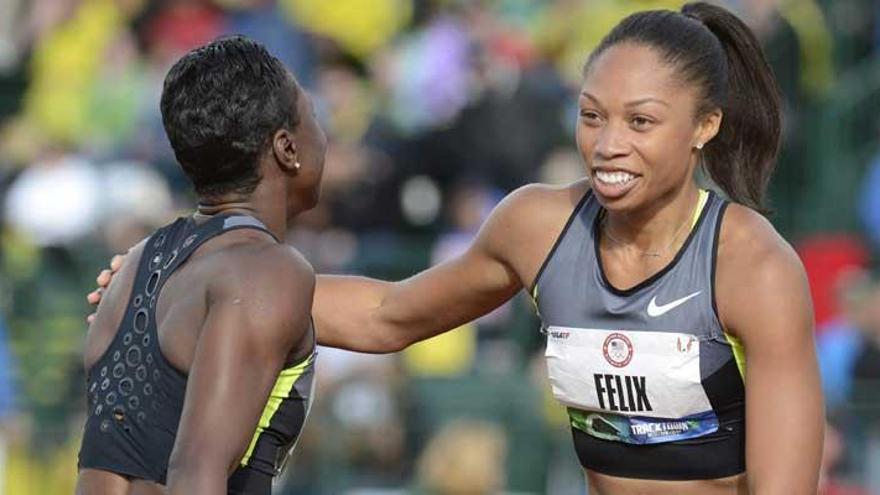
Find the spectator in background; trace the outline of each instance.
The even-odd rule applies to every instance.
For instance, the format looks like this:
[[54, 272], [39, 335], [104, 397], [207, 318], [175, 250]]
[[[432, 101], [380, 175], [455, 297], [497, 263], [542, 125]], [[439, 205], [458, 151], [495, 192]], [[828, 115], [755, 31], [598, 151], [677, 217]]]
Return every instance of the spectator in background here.
[[856, 338], [861, 342], [852, 358], [851, 386], [847, 405], [850, 413], [846, 417], [851, 420], [848, 441], [852, 447], [855, 474], [860, 478], [871, 493], [880, 493], [880, 414], [880, 285], [875, 278], [867, 283], [855, 323], [862, 334]]
[[868, 491], [856, 485], [848, 483], [839, 476], [836, 469], [839, 465], [844, 455], [846, 448], [845, 438], [835, 426], [827, 423], [825, 431], [825, 439], [823, 447], [823, 454], [818, 493], [820, 495], [869, 495]]
[[[105, 61], [104, 57], [110, 47], [127, 28], [126, 24], [133, 12], [124, 1], [81, 0], [64, 2], [54, 10], [44, 9], [54, 14], [45, 16], [57, 25], [43, 37], [36, 39], [31, 62], [31, 80], [25, 99], [25, 118], [32, 120], [42, 128], [53, 140], [74, 145], [82, 144], [95, 128], [91, 123], [91, 94]], [[68, 8], [69, 16], [58, 12]], [[50, 2], [38, 2], [39, 7]]]
[[241, 34], [262, 43], [272, 53], [292, 72], [296, 74], [301, 85], [309, 90], [313, 87], [315, 55], [311, 41], [307, 34], [288, 18], [279, 6], [278, 0], [225, 0], [221, 2], [228, 8], [226, 34]]
[[504, 485], [504, 464], [507, 453], [507, 442], [503, 431], [492, 423], [470, 420], [463, 420], [442, 427], [429, 442], [419, 458], [417, 468], [419, 485], [425, 495], [492, 495], [499, 494]]
[[843, 311], [840, 316], [829, 321], [817, 332], [816, 343], [818, 359], [826, 404], [829, 413], [833, 414], [840, 408], [845, 406], [851, 398], [855, 366], [864, 345], [864, 338], [861, 328], [872, 324], [871, 316], [878, 301], [878, 289], [876, 281], [873, 281], [868, 273], [862, 270], [852, 270], [839, 277], [837, 293]]
[[91, 162], [64, 149], [49, 150], [23, 171], [12, 183], [5, 201], [6, 221], [14, 228], [25, 234], [33, 242], [41, 247], [58, 246], [70, 246], [94, 231], [100, 219], [99, 195], [101, 179], [98, 169]]
[[349, 53], [359, 58], [367, 57], [386, 44], [406, 26], [410, 19], [413, 11], [413, 0], [336, 0], [323, 2], [312, 0], [279, 0], [280, 5], [288, 15], [290, 21], [303, 28], [332, 40]]
[[[851, 398], [856, 405], [869, 405], [873, 411], [880, 402], [880, 350], [880, 284], [873, 280], [867, 288], [860, 316], [857, 321], [858, 327], [862, 332], [861, 338], [862, 344], [853, 364], [853, 377], [856, 383], [853, 389]], [[874, 412], [871, 419], [880, 427], [880, 414]]]

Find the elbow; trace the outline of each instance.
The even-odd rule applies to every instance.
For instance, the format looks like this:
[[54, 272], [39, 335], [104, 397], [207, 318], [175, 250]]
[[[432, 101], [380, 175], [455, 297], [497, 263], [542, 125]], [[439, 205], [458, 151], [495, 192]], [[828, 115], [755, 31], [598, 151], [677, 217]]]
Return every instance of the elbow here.
[[395, 353], [403, 350], [415, 342], [403, 332], [394, 330], [392, 326], [388, 326], [381, 331], [370, 333], [374, 336], [369, 345], [368, 352], [379, 354]]
[[372, 313], [367, 321], [367, 333], [370, 337], [368, 345], [370, 349], [368, 352], [383, 354], [400, 352], [417, 341], [413, 338], [412, 323], [401, 321], [393, 316], [376, 311]]
[[386, 337], [385, 347], [383, 352], [388, 353], [394, 353], [402, 351], [414, 343], [416, 343], [411, 339], [407, 338], [407, 336], [401, 333], [398, 333], [393, 335]]

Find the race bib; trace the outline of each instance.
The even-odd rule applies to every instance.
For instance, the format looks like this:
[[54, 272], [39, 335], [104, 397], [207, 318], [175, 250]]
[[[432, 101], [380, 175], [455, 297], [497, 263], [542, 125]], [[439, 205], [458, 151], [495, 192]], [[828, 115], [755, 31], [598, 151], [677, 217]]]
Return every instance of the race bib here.
[[596, 437], [632, 443], [657, 443], [701, 436], [717, 430], [718, 422], [702, 384], [700, 369], [700, 342], [697, 336], [684, 333], [589, 329], [553, 326], [549, 328], [546, 354], [553, 395], [572, 410], [572, 425]]

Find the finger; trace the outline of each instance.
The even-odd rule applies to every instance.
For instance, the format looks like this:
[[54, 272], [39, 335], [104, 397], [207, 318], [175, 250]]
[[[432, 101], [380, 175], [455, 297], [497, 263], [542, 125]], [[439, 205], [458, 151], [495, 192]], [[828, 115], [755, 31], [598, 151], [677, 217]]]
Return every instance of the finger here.
[[87, 295], [87, 302], [91, 305], [95, 305], [99, 303], [101, 299], [101, 293], [97, 290], [95, 290]]
[[100, 273], [96, 279], [96, 283], [101, 287], [105, 287], [108, 286], [111, 280], [113, 273], [110, 269], [103, 269]]
[[94, 320], [96, 316], [96, 314], [94, 313], [89, 314], [86, 319], [88, 324], [91, 324]]
[[126, 255], [116, 254], [111, 260], [110, 264], [110, 268], [114, 273], [120, 269], [122, 265]]

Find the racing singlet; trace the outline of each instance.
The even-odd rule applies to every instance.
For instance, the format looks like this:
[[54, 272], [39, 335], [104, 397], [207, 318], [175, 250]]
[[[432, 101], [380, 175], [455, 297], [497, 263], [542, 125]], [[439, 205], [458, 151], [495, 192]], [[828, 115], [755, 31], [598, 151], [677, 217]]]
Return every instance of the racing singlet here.
[[[187, 376], [169, 363], [160, 349], [156, 321], [156, 304], [164, 283], [205, 241], [232, 230], [246, 228], [262, 230], [271, 234], [258, 219], [247, 216], [217, 216], [199, 225], [190, 218], [182, 218], [158, 230], [147, 240], [140, 260], [126, 311], [116, 335], [104, 354], [87, 372], [87, 416], [79, 458], [79, 469], [93, 468], [112, 472], [128, 477], [165, 484], [168, 464], [183, 407]], [[315, 357], [314, 346], [310, 354], [280, 372], [239, 468], [229, 479], [228, 494], [270, 495], [272, 477], [280, 472], [303, 426], [311, 404]]]
[[657, 274], [624, 291], [607, 281], [599, 255], [598, 235], [603, 209], [590, 191], [580, 201], [541, 268], [532, 291], [547, 339], [546, 357], [553, 394], [568, 410], [577, 456], [585, 468], [613, 476], [648, 479], [683, 480], [719, 478], [745, 472], [745, 414], [744, 363], [741, 344], [722, 330], [714, 300], [714, 277], [721, 220], [727, 203], [711, 192], [701, 191], [699, 207], [689, 237], [671, 262]]

